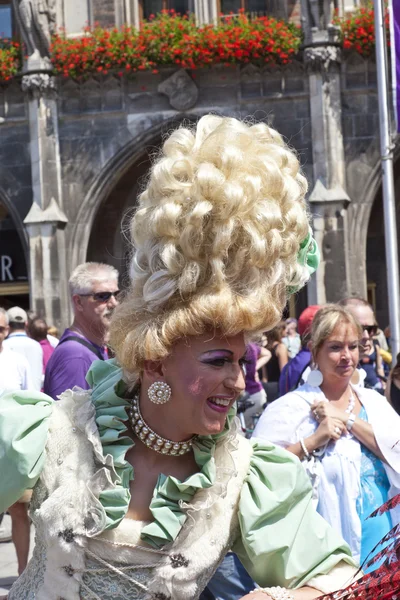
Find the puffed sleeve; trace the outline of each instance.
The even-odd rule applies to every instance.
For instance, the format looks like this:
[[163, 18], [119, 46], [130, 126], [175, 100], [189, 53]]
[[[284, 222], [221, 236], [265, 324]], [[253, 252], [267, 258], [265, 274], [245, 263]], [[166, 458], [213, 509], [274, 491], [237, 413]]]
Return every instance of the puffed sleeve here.
[[342, 539], [313, 508], [311, 498], [311, 486], [305, 472], [298, 459], [292, 454], [267, 442], [253, 440], [253, 453], [249, 473], [242, 490], [239, 507], [240, 534], [233, 548], [248, 571], [260, 586], [271, 586], [278, 585], [290, 588], [298, 588], [317, 576], [326, 574], [341, 561], [355, 567], [350, 549]]
[[33, 488], [39, 477], [44, 465], [45, 452], [44, 452], [47, 439], [49, 420], [52, 413], [54, 402], [51, 398], [39, 392], [29, 391], [19, 391], [5, 394], [0, 397], [0, 472], [1, 476], [0, 493], [0, 514], [20, 498], [25, 490]]

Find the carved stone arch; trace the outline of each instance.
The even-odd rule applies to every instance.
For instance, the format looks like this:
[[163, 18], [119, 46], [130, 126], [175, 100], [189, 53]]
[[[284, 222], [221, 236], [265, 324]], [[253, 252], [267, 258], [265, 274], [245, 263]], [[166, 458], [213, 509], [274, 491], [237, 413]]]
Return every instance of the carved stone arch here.
[[21, 217], [14, 203], [10, 199], [4, 189], [0, 185], [0, 204], [3, 204], [9, 212], [16, 227], [23, 249], [25, 257], [28, 265], [29, 263], [29, 243], [28, 236]]
[[[350, 205], [349, 234], [349, 251], [353, 262], [352, 275], [352, 288], [349, 293], [361, 296], [366, 298], [367, 292], [367, 255], [368, 239], [370, 228], [371, 217], [375, 203], [381, 198], [382, 190], [382, 175], [381, 162], [378, 156], [374, 165], [365, 181], [361, 194], [363, 201], [359, 203], [355, 202]], [[400, 143], [395, 148], [394, 154], [395, 182], [396, 184], [396, 168], [400, 163]], [[384, 272], [385, 256], [385, 248], [382, 246], [382, 267]], [[396, 203], [397, 222], [399, 223], [400, 203]]]
[[149, 129], [140, 135], [135, 137], [127, 144], [113, 157], [108, 161], [92, 184], [79, 210], [73, 230], [71, 234], [69, 247], [70, 265], [71, 272], [79, 264], [86, 261], [90, 238], [97, 213], [119, 181], [133, 165], [142, 159], [148, 148], [154, 149], [156, 145], [160, 143], [164, 134], [185, 121], [191, 123], [198, 121], [199, 115], [186, 114], [182, 115], [177, 115]]

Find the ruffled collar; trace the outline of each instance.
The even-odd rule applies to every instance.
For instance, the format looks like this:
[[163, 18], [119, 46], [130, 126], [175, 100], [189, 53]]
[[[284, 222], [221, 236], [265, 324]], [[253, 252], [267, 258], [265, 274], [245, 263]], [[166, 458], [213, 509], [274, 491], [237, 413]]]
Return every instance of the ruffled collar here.
[[[126, 452], [134, 446], [134, 442], [127, 434], [126, 422], [127, 418], [126, 410], [130, 405], [130, 401], [124, 397], [126, 388], [122, 378], [122, 370], [114, 360], [94, 362], [87, 376], [87, 380], [93, 391], [92, 396], [96, 414], [95, 418], [103, 450], [105, 464], [110, 466], [118, 476], [114, 478], [113, 485], [99, 493], [99, 500], [105, 511], [105, 529], [116, 528], [126, 514], [131, 500], [130, 483], [134, 478], [134, 469], [125, 459]], [[224, 430], [217, 435], [199, 436], [193, 444], [194, 459], [200, 470], [183, 481], [171, 476], [159, 475], [150, 506], [154, 520], [143, 528], [141, 538], [154, 547], [160, 547], [175, 540], [187, 517], [183, 507], [190, 501], [198, 490], [210, 488], [216, 482], [217, 472], [214, 455], [217, 444], [227, 435], [230, 430], [236, 412], [233, 407], [228, 414]]]

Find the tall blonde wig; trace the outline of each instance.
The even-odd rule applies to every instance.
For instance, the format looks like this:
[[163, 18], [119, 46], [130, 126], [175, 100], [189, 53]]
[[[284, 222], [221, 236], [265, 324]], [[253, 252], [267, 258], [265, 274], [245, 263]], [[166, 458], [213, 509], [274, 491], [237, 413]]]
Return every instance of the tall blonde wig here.
[[202, 118], [193, 129], [182, 127], [174, 131], [163, 144], [161, 155], [152, 167], [146, 189], [140, 196], [138, 209], [131, 222], [131, 234], [134, 251], [131, 266], [131, 285], [125, 299], [115, 311], [111, 328], [111, 343], [127, 378], [133, 381], [138, 377], [146, 359], [162, 359], [179, 338], [217, 329], [226, 335], [269, 330], [279, 321], [286, 301], [288, 287], [301, 287], [309, 277], [309, 271], [297, 262], [299, 247], [309, 233], [308, 217], [304, 200], [307, 184], [295, 155], [287, 146], [278, 132], [264, 124], [249, 125], [236, 119], [209, 115]]

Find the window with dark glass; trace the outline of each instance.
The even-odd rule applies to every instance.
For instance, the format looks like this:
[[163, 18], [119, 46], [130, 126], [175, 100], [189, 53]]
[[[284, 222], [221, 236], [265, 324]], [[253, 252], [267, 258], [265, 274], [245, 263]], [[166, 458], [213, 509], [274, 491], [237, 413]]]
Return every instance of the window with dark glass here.
[[247, 10], [250, 14], [254, 14], [258, 16], [267, 14], [267, 5], [271, 3], [264, 0], [247, 0]]
[[220, 12], [223, 14], [238, 13], [241, 8], [243, 8], [243, 4], [242, 0], [220, 0]]
[[10, 39], [13, 35], [12, 24], [12, 7], [11, 3], [4, 3], [0, 2], [0, 38], [6, 38]]
[[141, 17], [144, 19], [148, 19], [151, 15], [155, 15], [163, 10], [170, 9], [174, 9], [177, 13], [184, 14], [188, 12], [190, 7], [189, 6], [190, 0], [141, 0], [140, 4], [141, 12]]
[[224, 15], [228, 15], [231, 13], [235, 14], [239, 13], [239, 10], [244, 10], [253, 17], [268, 15], [280, 18], [287, 18], [287, 0], [219, 0], [219, 12]]

